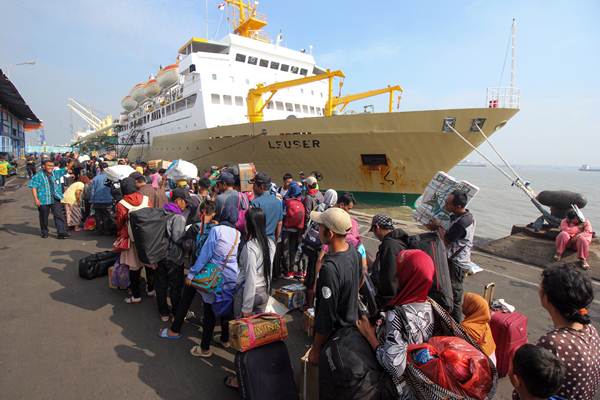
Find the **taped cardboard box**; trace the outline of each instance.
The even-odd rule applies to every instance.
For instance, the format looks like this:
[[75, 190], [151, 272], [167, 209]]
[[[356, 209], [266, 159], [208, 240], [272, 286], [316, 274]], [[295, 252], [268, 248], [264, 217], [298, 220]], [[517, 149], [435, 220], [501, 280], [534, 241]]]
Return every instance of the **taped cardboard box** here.
[[269, 313], [265, 313], [245, 318], [229, 321], [230, 341], [231, 347], [238, 351], [242, 352], [274, 342], [287, 339], [288, 333], [286, 323], [281, 315]]
[[306, 287], [301, 284], [290, 284], [292, 285], [287, 285], [275, 290], [273, 297], [278, 301], [285, 305], [289, 310], [297, 309], [303, 307], [306, 302], [306, 294], [305, 296]]
[[250, 180], [253, 179], [256, 174], [256, 169], [254, 163], [244, 163], [238, 164], [240, 183], [240, 190], [243, 192], [253, 192], [253, 184], [250, 183]]

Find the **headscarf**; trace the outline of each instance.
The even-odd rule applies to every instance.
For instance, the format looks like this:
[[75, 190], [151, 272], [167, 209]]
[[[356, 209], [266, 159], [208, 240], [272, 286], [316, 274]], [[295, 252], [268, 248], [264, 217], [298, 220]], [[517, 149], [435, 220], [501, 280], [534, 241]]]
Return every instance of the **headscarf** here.
[[215, 219], [222, 225], [226, 225], [235, 228], [238, 218], [238, 196], [229, 196], [225, 202], [222, 207], [217, 209]]
[[122, 195], [125, 196], [137, 192], [137, 188], [135, 179], [130, 177], [127, 177], [120, 181], [120, 187]]
[[399, 253], [396, 259], [396, 274], [399, 289], [394, 297], [389, 304], [391, 306], [396, 306], [414, 303], [425, 302], [431, 287], [435, 270], [433, 261], [429, 255], [421, 250], [412, 249], [410, 250], [404, 250]]
[[324, 197], [324, 203], [327, 207], [327, 208], [335, 206], [337, 203], [338, 196], [337, 192], [333, 189], [329, 189], [325, 192]]
[[183, 214], [181, 209], [178, 205], [173, 202], [169, 202], [163, 206], [163, 208], [165, 211], [179, 215]]
[[470, 337], [476, 341], [481, 347], [485, 354], [489, 356], [495, 352], [496, 347], [489, 324], [491, 317], [490, 310], [488, 304], [484, 298], [474, 293], [468, 292], [464, 294], [462, 310], [465, 317], [461, 325]]

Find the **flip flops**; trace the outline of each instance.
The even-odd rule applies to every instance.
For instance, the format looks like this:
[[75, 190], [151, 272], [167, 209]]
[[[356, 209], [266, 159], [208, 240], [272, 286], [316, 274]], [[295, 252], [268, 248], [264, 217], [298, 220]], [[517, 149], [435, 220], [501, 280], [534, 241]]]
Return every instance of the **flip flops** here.
[[213, 354], [211, 350], [203, 351], [199, 345], [195, 345], [197, 346], [193, 346], [190, 350], [190, 353], [192, 356], [206, 358], [210, 358]]
[[170, 336], [169, 334], [169, 330], [168, 328], [164, 328], [159, 331], [159, 337], [164, 339], [175, 340], [180, 339], [182, 336], [183, 335], [179, 334], [176, 336]]

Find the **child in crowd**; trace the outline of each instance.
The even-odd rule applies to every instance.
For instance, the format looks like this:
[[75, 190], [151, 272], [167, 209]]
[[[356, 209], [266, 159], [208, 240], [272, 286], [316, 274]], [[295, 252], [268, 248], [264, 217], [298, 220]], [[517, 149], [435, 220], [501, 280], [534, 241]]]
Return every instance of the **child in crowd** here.
[[563, 398], [555, 396], [561, 386], [565, 377], [565, 370], [560, 360], [550, 351], [544, 348], [531, 344], [525, 344], [518, 349], [515, 354], [513, 360], [512, 370], [509, 374], [510, 380], [515, 389], [513, 395], [513, 399], [527, 400], [548, 399], [558, 400]]

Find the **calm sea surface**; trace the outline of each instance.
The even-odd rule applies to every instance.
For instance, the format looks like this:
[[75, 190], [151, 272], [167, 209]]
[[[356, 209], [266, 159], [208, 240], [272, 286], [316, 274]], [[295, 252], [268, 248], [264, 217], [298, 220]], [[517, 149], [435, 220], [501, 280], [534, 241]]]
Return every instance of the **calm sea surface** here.
[[[470, 204], [469, 208], [475, 216], [477, 223], [476, 236], [493, 239], [509, 235], [512, 225], [529, 223], [536, 219], [539, 214], [528, 198], [521, 190], [511, 186], [507, 178], [494, 168], [489, 167], [456, 167], [448, 173], [457, 179], [468, 181], [479, 187], [480, 191]], [[569, 190], [584, 194], [588, 201], [588, 205], [583, 209], [585, 216], [590, 219], [594, 227], [600, 223], [600, 172], [582, 172], [573, 167], [514, 167], [523, 179], [529, 181], [534, 190], [538, 193], [543, 190]], [[368, 213], [385, 212], [398, 219], [411, 220], [411, 210], [404, 207], [386, 208], [369, 205], [365, 207], [360, 205], [356, 208]]]

